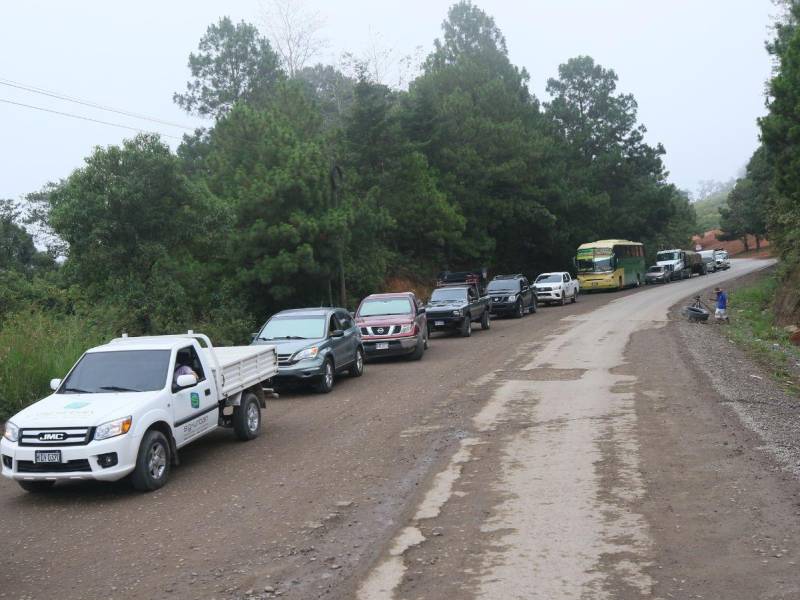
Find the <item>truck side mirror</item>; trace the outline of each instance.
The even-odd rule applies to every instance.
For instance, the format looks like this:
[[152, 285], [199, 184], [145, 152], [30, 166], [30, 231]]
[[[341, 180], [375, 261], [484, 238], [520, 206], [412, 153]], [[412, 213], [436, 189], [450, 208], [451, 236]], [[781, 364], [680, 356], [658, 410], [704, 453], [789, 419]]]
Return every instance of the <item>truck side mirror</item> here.
[[258, 338], [259, 332], [255, 332], [251, 333], [251, 341], [255, 341]]
[[190, 374], [178, 375], [176, 382], [176, 386], [180, 389], [191, 387], [197, 384], [197, 379], [194, 375]]
[[426, 313], [426, 309], [424, 306], [420, 306], [417, 310], [418, 314], [424, 314]]
[[62, 379], [56, 378], [50, 380], [50, 386], [51, 390], [56, 391], [60, 386], [62, 382]]

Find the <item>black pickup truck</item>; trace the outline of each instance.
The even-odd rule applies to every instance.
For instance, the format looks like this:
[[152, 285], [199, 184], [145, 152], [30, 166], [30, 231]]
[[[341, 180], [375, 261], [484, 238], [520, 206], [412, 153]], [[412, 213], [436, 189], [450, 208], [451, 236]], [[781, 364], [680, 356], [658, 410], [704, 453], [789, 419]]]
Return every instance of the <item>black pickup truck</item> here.
[[482, 329], [489, 330], [490, 324], [491, 298], [485, 294], [486, 284], [486, 270], [462, 272], [446, 272], [440, 273], [437, 284], [426, 307], [426, 314], [429, 333], [436, 331], [458, 331], [463, 338], [471, 335], [473, 322], [480, 322]]

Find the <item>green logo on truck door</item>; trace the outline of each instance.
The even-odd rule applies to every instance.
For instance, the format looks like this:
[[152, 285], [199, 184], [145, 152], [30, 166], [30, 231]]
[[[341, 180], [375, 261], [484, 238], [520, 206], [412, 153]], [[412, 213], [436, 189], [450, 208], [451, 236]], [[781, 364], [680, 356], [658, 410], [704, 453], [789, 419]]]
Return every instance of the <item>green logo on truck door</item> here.
[[191, 407], [197, 409], [195, 408], [199, 408], [200, 402], [199, 393], [193, 391], [190, 395], [191, 403]]

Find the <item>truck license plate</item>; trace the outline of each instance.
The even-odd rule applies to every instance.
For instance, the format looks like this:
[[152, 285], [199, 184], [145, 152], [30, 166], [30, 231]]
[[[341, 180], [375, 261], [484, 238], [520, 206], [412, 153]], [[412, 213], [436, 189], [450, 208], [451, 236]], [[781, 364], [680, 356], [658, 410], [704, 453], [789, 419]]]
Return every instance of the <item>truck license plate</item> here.
[[381, 343], [377, 343], [376, 346], [376, 350], [386, 350], [390, 347], [388, 342], [383, 342]]
[[434, 326], [440, 327], [438, 326], [444, 326], [444, 321], [434, 321]]
[[61, 463], [61, 450], [36, 450], [34, 463]]

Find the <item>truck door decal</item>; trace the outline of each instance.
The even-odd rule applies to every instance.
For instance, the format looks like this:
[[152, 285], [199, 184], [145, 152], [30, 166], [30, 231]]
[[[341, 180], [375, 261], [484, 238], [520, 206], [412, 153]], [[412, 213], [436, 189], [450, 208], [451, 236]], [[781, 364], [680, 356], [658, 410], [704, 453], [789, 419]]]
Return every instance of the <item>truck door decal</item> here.
[[218, 406], [215, 404], [203, 410], [202, 410], [180, 420], [175, 422], [174, 425], [176, 428], [181, 426], [201, 416], [218, 409]]

